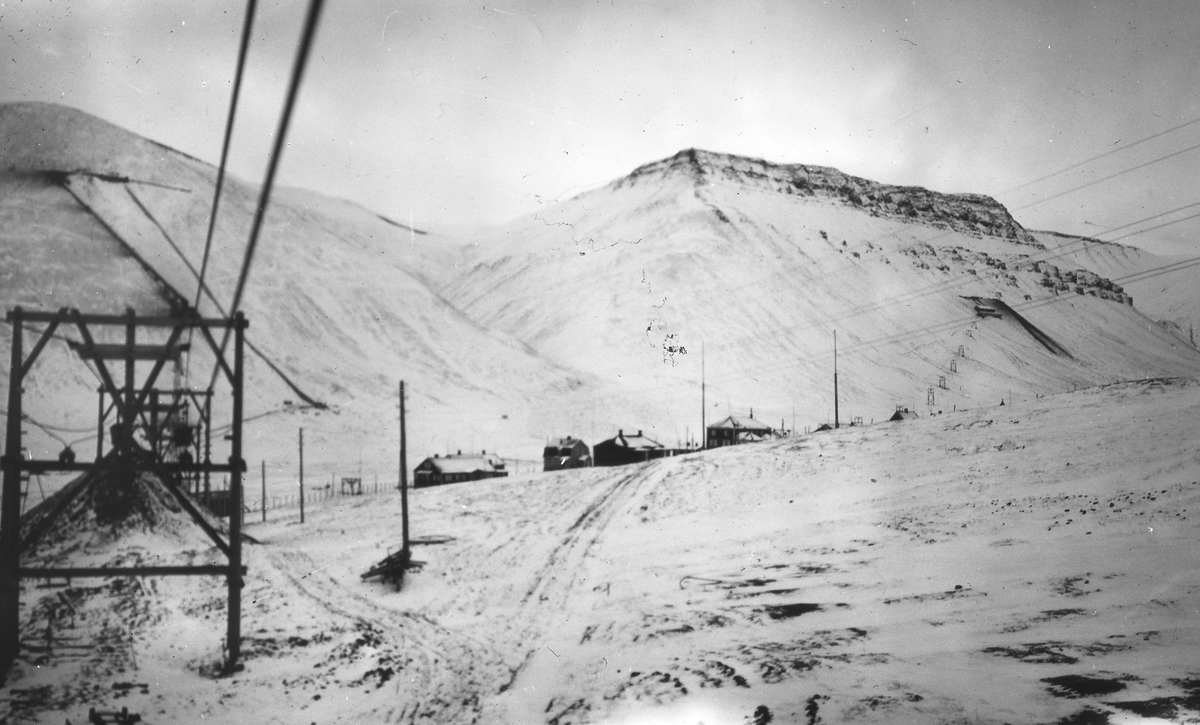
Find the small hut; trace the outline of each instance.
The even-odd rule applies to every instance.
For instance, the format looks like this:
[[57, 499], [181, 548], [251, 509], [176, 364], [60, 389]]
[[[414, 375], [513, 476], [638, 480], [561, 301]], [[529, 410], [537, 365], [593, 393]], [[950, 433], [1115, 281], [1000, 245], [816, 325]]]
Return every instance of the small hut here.
[[668, 450], [660, 443], [646, 436], [639, 429], [636, 435], [630, 435], [624, 434], [623, 430], [619, 430], [618, 435], [611, 439], [596, 444], [594, 448], [594, 466], [615, 466], [641, 462], [673, 455], [673, 451]]
[[752, 418], [739, 418], [731, 415], [724, 419], [707, 426], [706, 435], [706, 448], [715, 448], [765, 440], [776, 436], [775, 430], [768, 425]]
[[590, 448], [581, 440], [568, 436], [553, 441], [546, 446], [543, 453], [544, 465], [544, 471], [551, 471], [589, 467], [593, 464]]
[[493, 454], [487, 454], [485, 450], [479, 454], [465, 454], [460, 453], [441, 457], [437, 455], [426, 459], [414, 469], [414, 488], [508, 476], [503, 459]]

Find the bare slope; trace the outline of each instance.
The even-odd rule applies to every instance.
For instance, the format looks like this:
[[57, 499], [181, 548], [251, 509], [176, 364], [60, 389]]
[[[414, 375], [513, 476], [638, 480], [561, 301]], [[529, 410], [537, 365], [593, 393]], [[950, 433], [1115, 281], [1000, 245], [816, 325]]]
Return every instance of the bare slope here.
[[[511, 337], [485, 330], [431, 289], [454, 273], [455, 243], [347, 203], [296, 190], [279, 190], [270, 205], [242, 307], [250, 320], [247, 417], [253, 417], [247, 459], [289, 463], [281, 480], [293, 477], [295, 428], [307, 428], [309, 475], [355, 475], [354, 464], [394, 480], [397, 455], [396, 386], [401, 377], [408, 381], [410, 452], [416, 457], [448, 448], [482, 447], [513, 455], [537, 450], [547, 432], [566, 430], [572, 421], [564, 412], [585, 409], [576, 396], [588, 387], [583, 378], [545, 361]], [[69, 108], [44, 104], [12, 104], [0, 107], [0, 169], [4, 286], [0, 290], [0, 305], [53, 309], [68, 305], [95, 312], [161, 312], [194, 302], [216, 175], [212, 166]], [[32, 382], [27, 410], [38, 421], [73, 431], [64, 436], [79, 439], [94, 423], [94, 378], [70, 361], [63, 345], [46, 350], [46, 371]], [[258, 194], [256, 188], [231, 177], [226, 183], [205, 279], [216, 301], [201, 295], [200, 313], [216, 316], [230, 304]], [[207, 386], [213, 359], [197, 352], [190, 384]], [[34, 445], [40, 455], [55, 454], [60, 445], [34, 429]], [[536, 410], [535, 403], [549, 395], [564, 402], [562, 408]], [[312, 409], [308, 402], [331, 406], [327, 412]]]
[[[350, 499], [309, 512], [309, 521], [279, 520], [249, 528], [262, 545], [247, 547], [245, 671], [223, 681], [206, 678], [224, 630], [219, 587], [205, 580], [175, 584], [115, 582], [70, 600], [113, 597], [137, 617], [73, 621], [52, 590], [31, 590], [26, 642], [38, 646], [48, 629], [55, 637], [43, 651], [29, 651], [0, 703], [12, 722], [56, 723], [83, 718], [87, 706], [127, 706], [147, 721], [264, 722], [590, 723], [697, 722], [731, 725], [749, 722], [990, 723], [1129, 722], [1134, 715], [1188, 723], [1200, 716], [1200, 668], [1196, 663], [1200, 465], [1192, 439], [1200, 396], [1196, 383], [1152, 379], [895, 424], [883, 424], [663, 460], [648, 465], [580, 471], [418, 490], [412, 495], [414, 532], [454, 537], [416, 550], [426, 565], [399, 591], [358, 577], [397, 543], [398, 497]], [[74, 646], [83, 646], [101, 621], [120, 647], [79, 680]]]
[[[777, 164], [691, 149], [476, 239], [471, 270], [445, 288], [447, 297], [485, 325], [513, 334], [556, 361], [618, 380], [660, 405], [654, 424], [669, 433], [695, 423], [703, 347], [706, 357], [711, 419], [754, 406], [758, 417], [790, 427], [793, 404], [799, 411], [798, 426], [832, 419], [833, 333], [839, 331], [842, 417], [884, 418], [897, 403], [935, 411], [995, 402], [1010, 393], [1050, 393], [1081, 385], [1151, 375], [1200, 373], [1200, 355], [1148, 323], [1121, 288], [1094, 274], [1056, 277], [1046, 263], [1057, 255], [1015, 222], [1003, 207], [990, 198], [882, 185], [822, 167]], [[968, 296], [1004, 299], [1070, 353], [1054, 355], [1027, 332], [1002, 320], [977, 318]]]

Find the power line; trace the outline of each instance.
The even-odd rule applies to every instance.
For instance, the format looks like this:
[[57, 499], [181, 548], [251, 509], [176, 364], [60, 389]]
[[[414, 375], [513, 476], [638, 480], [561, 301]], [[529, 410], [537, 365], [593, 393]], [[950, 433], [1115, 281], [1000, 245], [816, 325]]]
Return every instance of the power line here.
[[1092, 162], [1111, 155], [1122, 152], [1159, 137], [1172, 132], [1200, 122], [1200, 117], [1149, 136], [1122, 147], [1110, 150], [1032, 180], [998, 193], [997, 196], [1003, 196], [1010, 193], [1080, 167]]
[[[1119, 226], [1110, 228], [1104, 232], [1100, 232], [1097, 236], [1108, 234], [1123, 229], [1154, 219], [1197, 206], [1200, 206], [1200, 202], [1195, 202], [1174, 209], [1159, 213]], [[1142, 232], [1135, 232], [1124, 236], [1133, 236]], [[1117, 240], [1108, 240], [1112, 242]]]
[[1200, 143], [1183, 149], [1151, 160], [1143, 163], [1092, 181], [1052, 195], [1015, 209], [1012, 211], [1019, 211], [1046, 203], [1046, 202], [1112, 179], [1191, 151], [1200, 148]]
[[1183, 260], [1180, 260], [1170, 264], [1128, 275], [1126, 277], [1118, 278], [1115, 281], [1125, 284], [1132, 282], [1140, 282], [1158, 276], [1178, 271], [1200, 264], [1200, 257], [1194, 257]]
[[[1127, 238], [1131, 236], [1136, 236], [1151, 231], [1200, 217], [1200, 213], [1198, 213], [1160, 224], [1134, 232], [1132, 232], [1108, 241], [1115, 242], [1119, 240]], [[1195, 206], [1200, 204], [1194, 204], [1188, 206]], [[1165, 214], [1155, 216], [1164, 216]]]

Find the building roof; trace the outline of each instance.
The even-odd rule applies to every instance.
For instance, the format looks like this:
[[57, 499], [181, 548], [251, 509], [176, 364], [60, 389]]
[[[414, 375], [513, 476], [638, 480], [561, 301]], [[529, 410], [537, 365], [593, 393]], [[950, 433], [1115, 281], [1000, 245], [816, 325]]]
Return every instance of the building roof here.
[[459, 454], [442, 457], [426, 458], [422, 465], [429, 463], [433, 468], [442, 473], [470, 473], [476, 471], [489, 471], [504, 470], [503, 460], [494, 455], [486, 454]]
[[737, 434], [737, 440], [745, 442], [754, 442], [768, 439], [770, 437], [769, 432], [753, 430], [739, 430]]
[[578, 444], [584, 442], [580, 439], [569, 436], [556, 439], [550, 443], [549, 443], [547, 447], [565, 448], [571, 448]]
[[731, 415], [726, 418], [718, 422], [707, 425], [707, 429], [732, 429], [756, 431], [761, 431], [765, 433], [774, 431], [770, 426], [752, 418], [739, 418]]
[[624, 434], [623, 430], [620, 430], [617, 436], [603, 443], [609, 443], [630, 449], [645, 450], [660, 449], [665, 447], [656, 441], [648, 437], [643, 435], [640, 429], [636, 435]]

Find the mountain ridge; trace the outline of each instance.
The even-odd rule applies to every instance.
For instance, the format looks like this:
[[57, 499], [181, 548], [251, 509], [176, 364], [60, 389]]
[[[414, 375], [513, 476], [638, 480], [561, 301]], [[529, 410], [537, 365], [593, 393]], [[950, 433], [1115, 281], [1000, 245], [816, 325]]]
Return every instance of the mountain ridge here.
[[1042, 247], [1011, 215], [1001, 203], [989, 196], [971, 193], [943, 193], [916, 186], [899, 186], [881, 183], [848, 174], [836, 168], [799, 163], [781, 164], [755, 158], [689, 148], [663, 159], [639, 166], [627, 175], [609, 184], [614, 190], [655, 177], [674, 173], [686, 176], [700, 187], [715, 180], [737, 182], [749, 187], [780, 193], [836, 200], [876, 216], [907, 220], [966, 233], [995, 236], [1037, 247]]

